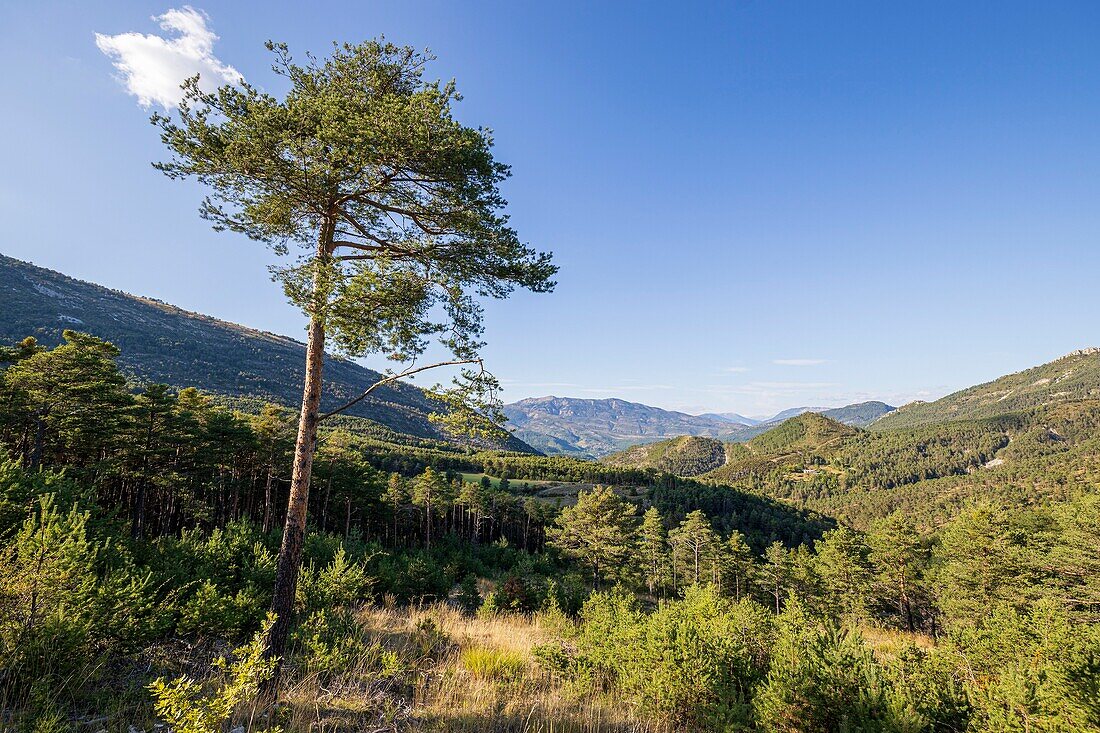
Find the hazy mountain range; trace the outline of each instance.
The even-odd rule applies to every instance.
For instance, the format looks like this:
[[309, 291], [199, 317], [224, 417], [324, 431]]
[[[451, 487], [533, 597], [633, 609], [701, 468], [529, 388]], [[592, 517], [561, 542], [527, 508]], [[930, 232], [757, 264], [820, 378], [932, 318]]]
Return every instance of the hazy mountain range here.
[[[123, 350], [119, 364], [137, 382], [163, 382], [177, 387], [192, 386], [232, 398], [258, 398], [295, 406], [300, 397], [304, 345], [293, 339], [189, 312], [156, 300], [123, 293], [0, 255], [0, 341], [13, 342], [31, 334], [47, 345], [56, 344], [67, 327], [109, 339]], [[655, 443], [682, 436], [708, 437], [724, 443], [744, 443], [795, 416], [812, 411], [846, 425], [881, 431], [981, 418], [1043, 407], [1058, 403], [1100, 397], [1100, 348], [1078, 350], [1051, 362], [959, 391], [934, 402], [916, 402], [897, 409], [876, 400], [830, 409], [797, 406], [761, 420], [734, 413], [687, 414], [617, 399], [529, 398], [504, 407], [516, 438], [507, 448], [593, 458], [604, 456], [634, 445]], [[427, 415], [439, 407], [413, 385], [397, 384], [379, 390], [350, 413], [383, 431], [422, 438], [443, 438]], [[334, 406], [355, 396], [377, 379], [378, 373], [347, 360], [330, 356], [326, 364], [325, 406]], [[685, 442], [676, 449], [698, 452], [701, 446]]]
[[[976, 419], [1041, 408], [1069, 401], [1100, 398], [1100, 348], [1086, 348], [1069, 353], [1059, 359], [959, 391], [933, 402], [916, 402], [897, 408], [875, 400], [834, 408], [797, 407], [784, 410], [768, 418], [758, 420], [735, 413], [712, 413], [692, 415], [614, 399], [597, 400], [562, 397], [531, 398], [506, 406], [505, 411], [517, 436], [544, 453], [600, 458], [635, 445], [656, 443], [683, 436], [704, 437], [727, 443], [748, 441], [789, 419], [805, 413], [817, 413], [845, 425], [880, 431]], [[713, 445], [686, 442], [668, 446], [680, 452], [717, 454]], [[646, 460], [656, 466], [665, 458]]]
[[808, 412], [818, 412], [842, 423], [864, 427], [895, 408], [881, 402], [865, 402], [838, 408], [792, 408], [762, 420], [753, 420], [734, 413], [691, 415], [618, 399], [588, 399], [551, 396], [525, 399], [505, 406], [504, 411], [515, 434], [526, 443], [545, 453], [598, 458], [634, 445], [658, 442], [678, 436], [708, 437], [724, 442], [741, 442], [749, 440], [791, 417]]

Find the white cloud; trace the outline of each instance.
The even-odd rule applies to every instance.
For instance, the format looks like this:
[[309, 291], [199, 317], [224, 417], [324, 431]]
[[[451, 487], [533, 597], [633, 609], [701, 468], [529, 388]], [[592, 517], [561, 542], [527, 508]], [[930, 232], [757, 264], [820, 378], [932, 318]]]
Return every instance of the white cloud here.
[[794, 358], [796, 359], [774, 359], [772, 364], [790, 366], [811, 366], [824, 364], [827, 360], [821, 359]]
[[744, 373], [750, 371], [748, 367], [738, 366], [732, 366], [726, 367], [722, 370], [725, 373]]
[[167, 110], [177, 106], [182, 96], [180, 86], [186, 78], [199, 74], [201, 88], [210, 91], [223, 84], [243, 82], [243, 77], [236, 69], [220, 61], [213, 53], [213, 46], [218, 37], [207, 25], [208, 15], [187, 5], [153, 17], [169, 37], [132, 32], [115, 35], [95, 34], [96, 46], [110, 58], [128, 92], [136, 97], [145, 109], [156, 104]]

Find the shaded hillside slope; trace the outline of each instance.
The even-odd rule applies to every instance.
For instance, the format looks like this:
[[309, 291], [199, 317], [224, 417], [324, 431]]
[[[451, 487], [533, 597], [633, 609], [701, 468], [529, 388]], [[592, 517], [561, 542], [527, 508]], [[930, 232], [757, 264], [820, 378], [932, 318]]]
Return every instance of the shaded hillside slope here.
[[[82, 331], [111, 341], [121, 349], [120, 367], [136, 382], [162, 382], [177, 387], [194, 386], [209, 392], [230, 397], [252, 397], [293, 406], [299, 404], [304, 370], [304, 345], [296, 340], [186, 311], [156, 300], [123, 293], [0, 255], [0, 342], [13, 342], [30, 335], [47, 345], [57, 345], [65, 328]], [[444, 438], [427, 416], [439, 406], [413, 385], [398, 383], [378, 390], [347, 413], [373, 421], [395, 432], [425, 438]], [[348, 360], [329, 355], [326, 359], [323, 409], [331, 409], [361, 394], [381, 375]], [[514, 450], [531, 450], [517, 439], [507, 447]]]

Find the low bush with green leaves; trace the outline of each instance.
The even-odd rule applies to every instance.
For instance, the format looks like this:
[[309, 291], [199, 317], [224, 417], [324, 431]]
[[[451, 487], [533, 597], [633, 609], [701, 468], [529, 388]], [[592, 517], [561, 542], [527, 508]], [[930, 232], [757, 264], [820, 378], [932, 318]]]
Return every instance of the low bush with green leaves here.
[[[214, 677], [203, 682], [186, 676], [167, 681], [159, 678], [149, 685], [157, 715], [173, 733], [222, 733], [237, 713], [248, 713], [250, 722], [255, 713], [261, 686], [273, 676], [276, 660], [264, 657], [262, 640], [275, 619], [270, 615], [261, 629], [247, 645], [236, 650], [231, 661], [224, 657], [217, 658], [213, 663]], [[258, 733], [278, 733], [278, 727], [263, 731], [252, 728]]]

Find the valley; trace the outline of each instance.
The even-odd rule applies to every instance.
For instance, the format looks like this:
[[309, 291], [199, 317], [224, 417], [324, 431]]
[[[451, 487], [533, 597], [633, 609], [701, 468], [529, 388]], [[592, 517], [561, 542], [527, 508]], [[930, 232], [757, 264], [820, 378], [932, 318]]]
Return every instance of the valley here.
[[590, 459], [599, 459], [633, 445], [657, 442], [683, 436], [707, 437], [726, 442], [745, 442], [804, 412], [816, 412], [846, 424], [866, 427], [896, 409], [882, 402], [872, 401], [835, 408], [790, 408], [770, 417], [753, 420], [738, 416], [738, 421], [719, 414], [690, 415], [617, 399], [585, 399], [555, 397], [527, 398], [503, 407], [514, 435], [549, 455], [565, 455]]
[[311, 5], [22, 4], [4, 13], [8, 131], [0, 198], [9, 215], [0, 253], [0, 733], [1100, 733], [1100, 353], [1096, 186], [1097, 5], [750, 3], [334, 3]]
[[[493, 446], [449, 437], [428, 416], [439, 406], [413, 386], [398, 385], [324, 427], [319, 444], [302, 623], [291, 658], [320, 660], [321, 644], [336, 644], [345, 658], [300, 681], [280, 709], [293, 726], [318, 723], [308, 705], [329, 684], [375, 675], [380, 652], [406, 661], [379, 693], [390, 703], [364, 708], [341, 696], [329, 718], [343, 725], [412, 725], [384, 711], [403, 698], [402, 685], [433, 673], [472, 681], [473, 686], [438, 685], [417, 704], [421, 718], [448, 721], [456, 699], [487, 714], [475, 694], [595, 731], [592, 715], [673, 731], [686, 719], [701, 730], [699, 693], [675, 667], [676, 689], [691, 705], [643, 704], [652, 684], [617, 681], [611, 695], [592, 689], [565, 703], [562, 680], [609, 653], [626, 655], [617, 668], [645, 677], [671, 650], [660, 644], [648, 651], [614, 639], [672, 618], [701, 632], [715, 624], [783, 624], [805, 604], [862, 635], [856, 643], [886, 661], [912, 642], [936, 655], [974, 652], [962, 636], [940, 636], [939, 624], [981, 619], [986, 602], [1005, 604], [1008, 624], [1029, 624], [1034, 603], [1073, 597], [1058, 613], [1061, 625], [1092, 620], [1100, 575], [1091, 571], [1100, 464], [1100, 350], [1087, 349], [934, 401], [895, 408], [875, 401], [814, 412], [800, 407], [748, 426], [717, 415], [691, 416], [618, 400], [532, 399], [505, 407], [523, 441]], [[0, 309], [9, 316], [0, 425], [0, 493], [41, 505], [30, 522], [0, 508], [0, 529], [30, 544], [45, 531], [66, 533], [77, 543], [125, 541], [138, 554], [114, 571], [134, 578], [120, 623], [143, 638], [245, 639], [261, 623], [292, 445], [292, 401], [278, 393], [280, 359], [302, 354], [300, 344], [0, 259]], [[107, 659], [131, 659], [99, 599], [83, 596], [85, 639], [73, 644], [107, 644]], [[154, 715], [141, 693], [106, 682], [85, 683], [76, 694], [114, 688], [116, 720]], [[996, 581], [976, 589], [969, 541], [996, 548]], [[900, 603], [892, 600], [896, 553], [904, 550], [915, 587]], [[90, 507], [103, 531], [69, 524], [53, 505]], [[731, 632], [706, 637], [705, 659], [721, 667]], [[349, 390], [374, 376], [353, 363], [334, 361]], [[263, 378], [241, 381], [241, 349], [268, 365]], [[67, 328], [98, 325], [134, 353]], [[199, 595], [171, 600], [157, 589], [199, 583]], [[228, 552], [247, 568], [227, 574], [215, 560]], [[565, 454], [541, 454], [551, 434], [569, 447]], [[430, 664], [414, 650], [448, 640]], [[18, 663], [71, 669], [25, 652]], [[94, 487], [93, 504], [82, 504], [74, 481]], [[955, 673], [944, 655], [938, 684], [950, 686]], [[31, 559], [17, 550], [12, 561], [20, 578]], [[869, 662], [876, 674], [898, 674], [888, 661]], [[765, 667], [743, 672], [767, 690]], [[529, 687], [507, 693], [502, 680], [522, 678]], [[207, 374], [198, 391], [177, 375]], [[903, 677], [894, 677], [895, 694], [912, 694]], [[908, 710], [940, 714], [913, 697]], [[615, 704], [618, 694], [640, 702], [629, 710]], [[656, 610], [621, 616], [635, 602]], [[158, 674], [179, 674], [179, 666], [158, 663]], [[46, 395], [59, 407], [39, 419]], [[99, 561], [77, 552], [91, 574]], [[161, 540], [131, 538], [135, 527]], [[74, 596], [56, 586], [56, 603]], [[169, 356], [156, 345], [175, 338]], [[540, 640], [518, 645], [515, 633]], [[32, 473], [31, 460], [50, 473]]]

